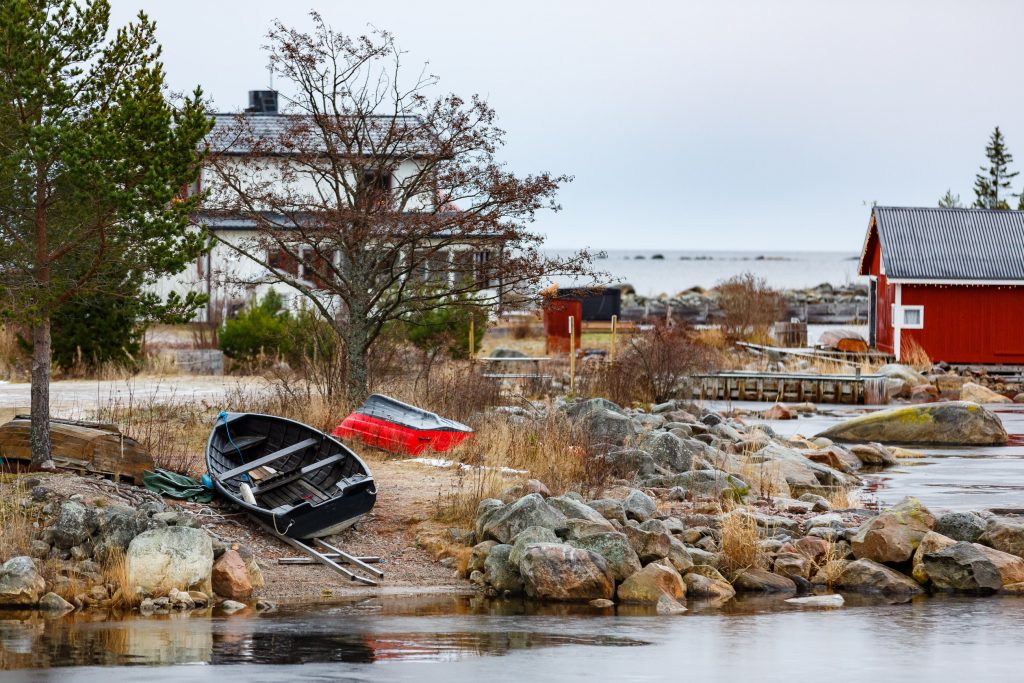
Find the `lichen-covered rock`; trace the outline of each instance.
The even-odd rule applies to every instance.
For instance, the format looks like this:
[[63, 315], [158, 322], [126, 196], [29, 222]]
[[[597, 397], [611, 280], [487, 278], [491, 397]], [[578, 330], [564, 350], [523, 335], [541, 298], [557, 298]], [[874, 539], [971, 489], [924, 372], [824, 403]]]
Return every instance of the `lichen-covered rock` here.
[[539, 493], [532, 493], [508, 505], [487, 511], [480, 529], [480, 537], [485, 540], [495, 540], [501, 543], [509, 543], [521, 531], [531, 526], [540, 526], [554, 530], [565, 529], [567, 519], [563, 513], [549, 505]]
[[71, 500], [67, 500], [61, 503], [58, 513], [50, 526], [45, 531], [46, 539], [55, 547], [66, 550], [80, 545], [90, 539], [92, 534], [97, 528], [96, 508], [88, 507], [79, 502]]
[[961, 401], [901, 407], [872, 413], [842, 422], [818, 434], [837, 441], [923, 444], [988, 445], [1000, 445], [1008, 443], [1008, 435], [999, 418], [995, 414], [975, 403]]
[[552, 494], [547, 486], [538, 480], [534, 479], [529, 479], [524, 482], [505, 489], [500, 496], [502, 502], [506, 504], [513, 502], [526, 495], [534, 493], [538, 493], [546, 498]]
[[589, 501], [587, 505], [596, 511], [609, 521], [613, 520], [624, 524], [627, 520], [625, 510], [622, 501], [608, 498]]
[[773, 566], [774, 573], [789, 578], [798, 577], [809, 579], [812, 566], [807, 557], [798, 552], [779, 553], [775, 558]]
[[127, 506], [113, 505], [99, 509], [94, 554], [98, 561], [104, 562], [127, 550], [128, 545], [133, 538], [150, 528], [156, 528], [160, 524], [151, 520], [147, 514]]
[[573, 519], [583, 519], [606, 527], [610, 532], [615, 529], [606, 518], [596, 510], [586, 504], [568, 496], [547, 497], [547, 503], [554, 508], [560, 511], [566, 518]]
[[514, 546], [500, 543], [492, 548], [484, 563], [484, 577], [486, 582], [500, 593], [508, 592], [514, 594], [520, 594], [523, 590], [524, 584], [517, 565], [510, 560]]
[[512, 548], [508, 561], [517, 567], [523, 556], [527, 548], [531, 545], [541, 543], [557, 543], [561, 542], [558, 536], [551, 530], [545, 527], [534, 526], [525, 529], [514, 537], [512, 541]]
[[962, 385], [960, 392], [960, 399], [963, 401], [968, 401], [980, 404], [988, 404], [1013, 403], [1013, 399], [1007, 397], [983, 386], [972, 382], [967, 382]]
[[213, 550], [210, 536], [203, 530], [190, 527], [173, 526], [146, 531], [135, 537], [129, 545], [126, 557], [128, 586], [124, 589], [158, 592], [173, 588], [198, 590], [208, 594], [212, 593], [211, 578], [213, 563]]
[[17, 556], [11, 558], [0, 566], [0, 607], [34, 607], [39, 603], [40, 597], [45, 592], [45, 582], [42, 576], [38, 572], [32, 559], [25, 556]]
[[468, 561], [466, 565], [466, 573], [467, 575], [477, 570], [482, 571], [487, 556], [490, 551], [498, 542], [489, 539], [473, 546], [470, 552]]
[[1000, 574], [1003, 586], [1024, 582], [1024, 558], [979, 544], [973, 544], [996, 568]]
[[956, 541], [976, 542], [986, 530], [986, 520], [973, 512], [953, 512], [941, 515], [936, 522], [935, 531]]
[[687, 571], [683, 578], [687, 591], [687, 595], [693, 598], [716, 599], [727, 599], [733, 597], [736, 591], [728, 581], [715, 568], [705, 565], [696, 565]]
[[711, 469], [702, 469], [683, 473], [669, 477], [662, 477], [649, 480], [650, 484], [668, 487], [678, 487], [683, 490], [685, 498], [704, 499], [702, 498], [740, 500], [748, 494], [750, 489], [746, 482], [738, 476], [723, 471]]
[[73, 605], [55, 593], [49, 592], [42, 596], [39, 601], [38, 607], [40, 611], [47, 612], [53, 614], [60, 614], [75, 609]]
[[685, 613], [688, 609], [676, 600], [667, 595], [661, 595], [656, 603], [656, 612], [661, 615], [673, 615]]
[[642, 564], [647, 564], [670, 556], [672, 552], [672, 535], [665, 531], [648, 531], [641, 528], [628, 525], [623, 528], [623, 532], [628, 539], [630, 544], [638, 556]]
[[854, 444], [849, 449], [860, 461], [863, 466], [870, 467], [891, 467], [897, 465], [897, 460], [894, 454], [887, 448], [881, 444], [877, 443], [868, 443], [866, 444]]
[[625, 534], [617, 532], [606, 532], [585, 536], [578, 539], [569, 541], [569, 545], [596, 553], [604, 557], [613, 576], [616, 581], [621, 581], [641, 570], [641, 563], [639, 558]]
[[991, 547], [1024, 558], [1024, 519], [1005, 517], [992, 517], [987, 520], [985, 532], [976, 540], [980, 543]]
[[603, 557], [596, 553], [562, 544], [538, 544], [528, 548], [519, 565], [520, 573], [523, 578], [527, 595], [540, 600], [565, 601], [587, 601], [600, 598], [611, 599], [614, 595], [614, 580], [612, 573]]
[[686, 587], [681, 576], [670, 563], [662, 561], [649, 564], [623, 581], [618, 587], [617, 594], [618, 599], [623, 602], [644, 603], [657, 603], [660, 598], [666, 595], [674, 600], [682, 599], [686, 593]]
[[835, 579], [834, 586], [839, 589], [857, 592], [874, 593], [898, 597], [908, 597], [920, 594], [924, 591], [917, 582], [884, 565], [869, 559], [860, 559], [847, 563]]
[[690, 470], [693, 464], [693, 453], [686, 445], [683, 439], [669, 432], [659, 431], [647, 432], [640, 440], [638, 447], [651, 455], [653, 460], [656, 465], [671, 472], [682, 472]]
[[581, 414], [577, 419], [582, 426], [582, 430], [588, 443], [592, 448], [614, 446], [621, 446], [635, 438], [636, 431], [632, 421], [625, 415], [605, 407], [596, 407]]
[[1002, 578], [997, 568], [976, 545], [961, 541], [944, 548], [923, 554], [922, 565], [933, 586], [940, 590], [979, 593], [994, 593], [1002, 587]]
[[919, 500], [913, 497], [906, 497], [900, 503], [864, 523], [852, 538], [851, 543], [854, 555], [859, 559], [867, 559], [885, 563], [901, 563], [910, 560], [915, 550], [926, 533], [935, 526], [935, 519]]
[[923, 563], [923, 558], [926, 553], [935, 552], [948, 547], [956, 543], [956, 540], [952, 539], [934, 531], [931, 531], [923, 536], [914, 554], [913, 559], [911, 576], [916, 581], [923, 585], [927, 584], [930, 580], [926, 569]]

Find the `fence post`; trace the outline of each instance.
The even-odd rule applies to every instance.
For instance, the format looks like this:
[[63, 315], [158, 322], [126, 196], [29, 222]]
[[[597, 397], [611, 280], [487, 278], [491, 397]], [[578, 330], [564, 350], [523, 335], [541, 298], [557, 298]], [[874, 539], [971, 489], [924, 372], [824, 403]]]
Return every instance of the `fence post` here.
[[609, 360], [610, 363], [614, 363], [615, 359], [616, 338], [617, 330], [617, 315], [612, 315], [611, 320], [611, 344]]
[[471, 314], [469, 324], [469, 358], [472, 362], [474, 360], [475, 348], [475, 338], [474, 319]]
[[570, 340], [570, 347], [569, 351], [570, 355], [570, 393], [574, 393], [575, 363], [575, 339], [574, 316], [569, 316], [568, 319], [569, 334]]

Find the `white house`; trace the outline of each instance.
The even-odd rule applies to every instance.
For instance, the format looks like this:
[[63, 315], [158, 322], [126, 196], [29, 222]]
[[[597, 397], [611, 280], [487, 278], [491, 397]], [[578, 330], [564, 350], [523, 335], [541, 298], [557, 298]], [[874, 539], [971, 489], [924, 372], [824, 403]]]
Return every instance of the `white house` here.
[[[194, 319], [198, 322], [218, 322], [272, 288], [284, 297], [287, 306], [294, 308], [300, 306], [304, 296], [297, 290], [274, 279], [262, 264], [240, 255], [224, 243], [215, 243], [214, 247], [194, 264], [178, 275], [161, 279], [155, 286], [158, 293], [197, 291], [208, 295], [209, 303]], [[215, 195], [223, 190], [224, 169], [237, 165], [237, 175], [250, 181], [264, 183], [288, 183], [290, 188], [313, 196], [318, 189], [315, 174], [295, 169], [287, 150], [273, 150], [253, 158], [253, 149], [234, 135], [239, 123], [239, 114], [215, 114], [214, 126], [208, 138], [211, 155], [215, 155], [189, 192], [207, 191]], [[470, 258], [474, 268], [483, 273], [491, 259], [500, 258], [501, 246], [492, 240], [482, 240], [472, 245], [463, 245], [438, 253], [416, 276], [445, 282], [451, 276], [452, 264], [457, 258], [462, 265]], [[276, 91], [249, 91], [249, 108], [242, 114], [244, 125], [254, 133], [254, 139], [271, 140], [295, 118], [279, 114]], [[258, 235], [256, 221], [240, 213], [236, 215], [201, 211], [196, 216], [196, 226], [216, 235], [218, 239], [239, 246], [253, 242]], [[378, 184], [389, 193], [403, 186], [408, 179], [416, 177], [419, 170], [415, 157], [401, 161], [387, 177], [367, 177], [364, 181]], [[312, 277], [306, 278], [307, 267], [301, 258], [297, 260], [280, 253], [263, 254], [267, 262], [317, 289]], [[482, 288], [491, 296], [501, 292], [500, 282], [485, 281]], [[408, 204], [415, 209], [415, 203], [433, 201], [431, 197], [421, 197]]]

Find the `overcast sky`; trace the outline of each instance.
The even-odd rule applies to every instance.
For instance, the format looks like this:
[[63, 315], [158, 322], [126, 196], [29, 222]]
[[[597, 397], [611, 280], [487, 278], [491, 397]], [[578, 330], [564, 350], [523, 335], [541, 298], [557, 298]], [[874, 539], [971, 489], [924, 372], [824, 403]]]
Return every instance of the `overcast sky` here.
[[427, 61], [447, 91], [487, 96], [509, 137], [502, 158], [517, 172], [549, 171], [576, 176], [560, 194], [564, 212], [540, 215], [536, 227], [553, 247], [682, 249], [829, 250], [859, 251], [872, 200], [887, 205], [933, 205], [949, 186], [969, 204], [974, 180], [990, 130], [998, 123], [1024, 169], [1024, 117], [1022, 113], [1024, 62], [1024, 1], [808, 0], [571, 2], [566, 0], [329, 2], [245, 0], [111, 0], [117, 26], [144, 8], [157, 22], [171, 88], [182, 90], [201, 85], [220, 110], [234, 111], [247, 105], [247, 91], [267, 86], [264, 37], [272, 19], [308, 28], [307, 11], [313, 6], [337, 29], [358, 35], [372, 25], [393, 32], [413, 62]]

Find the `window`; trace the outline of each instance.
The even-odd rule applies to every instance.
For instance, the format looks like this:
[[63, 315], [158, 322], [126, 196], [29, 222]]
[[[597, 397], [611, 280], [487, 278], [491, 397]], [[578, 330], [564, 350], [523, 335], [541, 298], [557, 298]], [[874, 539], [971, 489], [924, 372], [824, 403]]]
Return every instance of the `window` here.
[[391, 173], [383, 170], [367, 170], [363, 172], [359, 190], [364, 193], [370, 205], [374, 208], [386, 208], [390, 201], [390, 196], [392, 188], [392, 177]]
[[911, 329], [923, 329], [924, 313], [923, 306], [902, 306], [901, 309], [902, 314], [901, 327]]
[[292, 254], [282, 249], [272, 249], [268, 251], [267, 262], [270, 267], [279, 271], [296, 276], [298, 275], [298, 265]]

